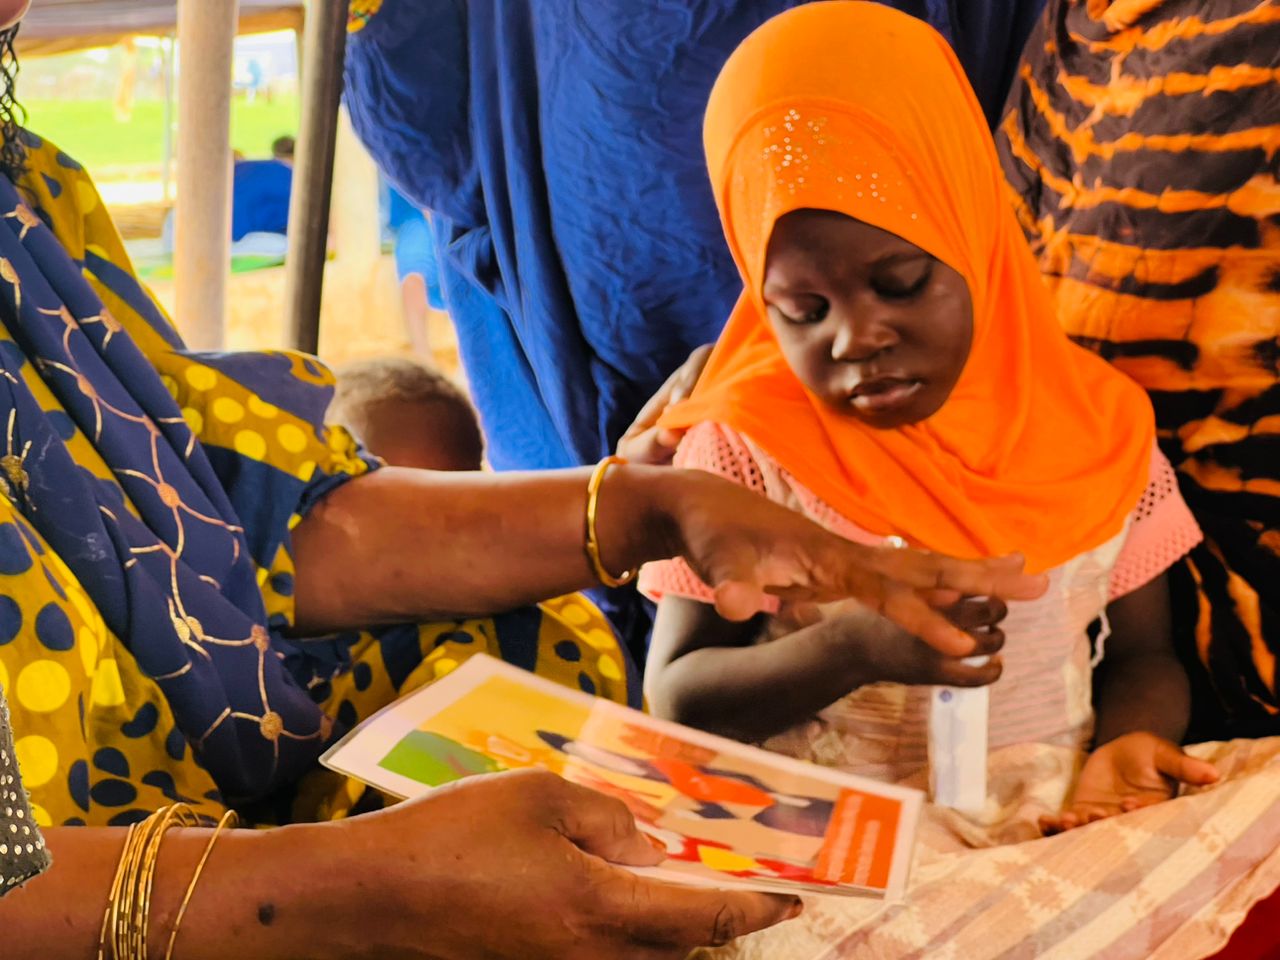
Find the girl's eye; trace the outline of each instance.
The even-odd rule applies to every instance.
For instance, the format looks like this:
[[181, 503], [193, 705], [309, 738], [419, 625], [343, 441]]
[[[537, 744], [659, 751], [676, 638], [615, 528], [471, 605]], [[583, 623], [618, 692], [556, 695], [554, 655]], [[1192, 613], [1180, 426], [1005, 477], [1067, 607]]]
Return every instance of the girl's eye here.
[[872, 283], [877, 294], [887, 300], [908, 300], [923, 292], [932, 277], [934, 261], [930, 259], [916, 279], [904, 283], [900, 277], [889, 276], [878, 278]]
[[789, 313], [778, 307], [774, 307], [784, 321], [790, 324], [803, 325], [818, 323], [825, 319], [829, 311], [829, 303], [824, 299], [818, 299], [814, 308], [798, 316]]

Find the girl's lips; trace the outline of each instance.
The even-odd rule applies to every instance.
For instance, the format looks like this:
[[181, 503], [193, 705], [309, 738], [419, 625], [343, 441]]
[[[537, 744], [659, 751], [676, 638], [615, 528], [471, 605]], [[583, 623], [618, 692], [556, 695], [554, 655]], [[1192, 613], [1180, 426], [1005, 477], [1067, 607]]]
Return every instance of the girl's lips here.
[[871, 414], [882, 414], [896, 409], [906, 404], [918, 391], [922, 386], [921, 380], [901, 378], [884, 378], [861, 382], [849, 395], [849, 403], [862, 413]]

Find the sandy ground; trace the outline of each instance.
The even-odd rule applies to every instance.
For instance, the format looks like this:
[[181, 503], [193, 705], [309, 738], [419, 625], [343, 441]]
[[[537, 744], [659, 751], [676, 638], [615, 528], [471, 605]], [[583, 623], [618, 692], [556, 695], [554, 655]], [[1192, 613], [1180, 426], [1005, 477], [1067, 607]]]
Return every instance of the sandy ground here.
[[[380, 256], [361, 265], [348, 265], [339, 260], [331, 261], [327, 269], [322, 307], [320, 356], [334, 366], [358, 359], [382, 355], [413, 356], [391, 256]], [[226, 349], [276, 349], [285, 342], [284, 296], [284, 269], [280, 267], [233, 275], [230, 279]], [[451, 322], [445, 313], [432, 312], [427, 333], [431, 356], [418, 358], [432, 362], [452, 376], [458, 376], [458, 355]], [[172, 316], [174, 292], [172, 282], [152, 283], [152, 290]]]
[[[344, 113], [339, 131], [335, 156], [335, 182], [330, 215], [330, 245], [336, 255], [326, 265], [322, 303], [320, 357], [335, 366], [357, 359], [385, 355], [413, 355], [393, 259], [382, 253], [378, 176], [375, 166], [355, 136]], [[285, 344], [284, 267], [229, 275], [225, 349], [273, 349]], [[130, 184], [105, 184], [99, 186], [127, 237], [130, 219], [142, 219], [136, 226], [152, 228], [134, 235], [158, 232], [158, 224], [149, 222], [162, 213], [158, 183], [141, 182]], [[430, 356], [422, 356], [455, 378], [459, 375], [456, 342], [447, 314], [432, 313], [426, 337]], [[183, 318], [175, 316], [173, 282], [156, 282], [151, 287], [181, 329]]]

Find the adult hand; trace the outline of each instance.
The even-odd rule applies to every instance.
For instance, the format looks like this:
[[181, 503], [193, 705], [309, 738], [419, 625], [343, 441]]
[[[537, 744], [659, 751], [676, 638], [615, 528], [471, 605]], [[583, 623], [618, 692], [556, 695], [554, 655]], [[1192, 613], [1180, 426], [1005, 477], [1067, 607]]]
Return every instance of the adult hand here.
[[865, 610], [842, 615], [829, 620], [826, 629], [848, 635], [848, 640], [841, 643], [842, 652], [853, 660], [862, 679], [859, 683], [890, 682], [911, 685], [938, 685], [960, 687], [979, 687], [995, 682], [1002, 673], [1002, 661], [997, 655], [1004, 645], [1005, 635], [998, 625], [1007, 614], [1007, 607], [1001, 600], [968, 598], [939, 611], [946, 619], [972, 637], [976, 645], [969, 655], [990, 657], [985, 663], [978, 665], [967, 663], [964, 657], [944, 654], [896, 625], [879, 617], [870, 624]]
[[674, 548], [716, 592], [715, 606], [722, 617], [743, 621], [761, 611], [765, 594], [793, 602], [816, 603], [852, 598], [883, 615], [939, 651], [950, 656], [973, 656], [979, 645], [972, 635], [939, 612], [964, 597], [987, 596], [1010, 600], [1035, 599], [1047, 589], [1047, 578], [1023, 573], [1024, 559], [1019, 555], [983, 560], [959, 560], [923, 551], [860, 545], [831, 534], [794, 512], [745, 489], [696, 471], [678, 471], [679, 483], [665, 510], [676, 524], [678, 541]]
[[1170, 799], [1177, 794], [1180, 785], [1205, 786], [1216, 782], [1220, 776], [1213, 764], [1190, 756], [1172, 741], [1149, 732], [1134, 732], [1116, 738], [1093, 751], [1084, 765], [1070, 802], [1060, 814], [1042, 817], [1039, 825], [1046, 834], [1053, 834]]
[[344, 849], [378, 876], [370, 901], [386, 905], [360, 932], [370, 955], [429, 957], [436, 960], [682, 960], [697, 946], [719, 945], [799, 913], [799, 900], [787, 896], [701, 889], [642, 878], [618, 865], [653, 866], [663, 859], [620, 802], [541, 771], [531, 770], [470, 778], [436, 790], [424, 798], [324, 828], [346, 831]]
[[653, 397], [649, 400], [617, 444], [616, 454], [634, 463], [658, 465], [669, 464], [685, 431], [658, 427], [657, 422], [666, 409], [687, 398], [692, 392], [706, 364], [712, 349], [709, 344], [695, 349], [684, 363], [668, 379]]

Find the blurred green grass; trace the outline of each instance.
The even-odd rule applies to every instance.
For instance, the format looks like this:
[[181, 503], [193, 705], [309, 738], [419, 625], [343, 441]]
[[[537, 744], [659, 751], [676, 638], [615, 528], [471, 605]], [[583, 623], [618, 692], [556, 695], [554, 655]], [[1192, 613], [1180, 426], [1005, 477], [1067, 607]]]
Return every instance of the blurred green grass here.
[[[23, 100], [28, 114], [27, 126], [34, 132], [53, 141], [65, 152], [83, 164], [98, 178], [131, 167], [159, 167], [164, 159], [163, 102], [143, 100], [135, 102], [130, 120], [122, 123], [117, 120], [111, 99], [95, 100]], [[239, 96], [232, 103], [232, 146], [251, 158], [268, 157], [273, 139], [284, 134], [295, 134], [298, 126], [298, 102], [296, 96], [278, 96], [269, 102], [262, 96], [252, 103]]]

